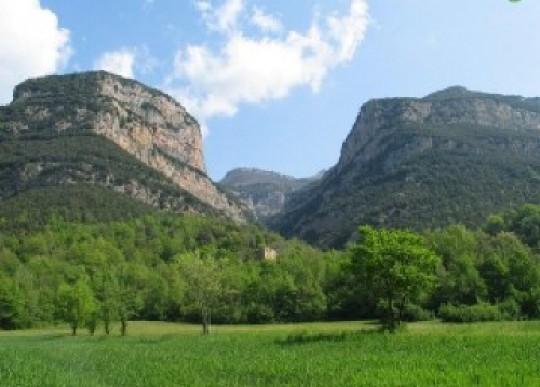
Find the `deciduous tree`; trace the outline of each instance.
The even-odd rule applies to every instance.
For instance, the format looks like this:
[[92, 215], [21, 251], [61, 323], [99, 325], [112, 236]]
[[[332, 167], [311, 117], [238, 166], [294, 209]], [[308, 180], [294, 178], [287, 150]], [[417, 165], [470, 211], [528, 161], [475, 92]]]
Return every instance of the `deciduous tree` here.
[[88, 320], [96, 310], [96, 302], [92, 290], [84, 279], [80, 279], [72, 286], [63, 283], [58, 290], [58, 302], [62, 317], [70, 326], [72, 331], [72, 335], [75, 336], [79, 327], [87, 323]]
[[377, 230], [369, 226], [359, 227], [361, 238], [352, 248], [352, 269], [359, 281], [368, 286], [376, 297], [384, 303], [385, 318], [383, 320], [383, 326], [393, 332], [400, 322], [404, 309], [408, 303], [417, 301], [419, 296], [432, 285], [435, 279], [435, 271], [440, 258], [426, 246], [422, 238], [414, 232], [394, 230]]

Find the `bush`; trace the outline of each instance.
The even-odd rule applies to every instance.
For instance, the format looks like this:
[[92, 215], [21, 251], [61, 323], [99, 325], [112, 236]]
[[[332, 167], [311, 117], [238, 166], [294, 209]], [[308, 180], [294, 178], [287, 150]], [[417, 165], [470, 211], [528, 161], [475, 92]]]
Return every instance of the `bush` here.
[[521, 307], [514, 299], [509, 299], [498, 305], [501, 315], [504, 320], [518, 320], [522, 318]]
[[274, 310], [270, 306], [260, 303], [253, 303], [248, 307], [247, 312], [247, 321], [251, 324], [258, 324], [269, 323], [273, 321], [275, 317], [274, 314]]
[[498, 306], [485, 303], [481, 303], [473, 305], [458, 305], [458, 306], [447, 304], [442, 305], [439, 309], [439, 316], [443, 321], [448, 322], [464, 323], [473, 322], [496, 321], [501, 321], [505, 317]]
[[413, 304], [408, 304], [405, 309], [402, 317], [403, 321], [411, 322], [418, 321], [426, 321], [433, 320], [434, 317], [432, 312], [425, 309], [417, 305]]

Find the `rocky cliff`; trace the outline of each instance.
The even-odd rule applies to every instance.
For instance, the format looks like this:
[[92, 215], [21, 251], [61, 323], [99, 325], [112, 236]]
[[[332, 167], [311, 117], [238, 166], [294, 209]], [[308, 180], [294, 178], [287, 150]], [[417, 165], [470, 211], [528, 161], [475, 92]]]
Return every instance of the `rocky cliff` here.
[[[400, 130], [404, 132], [414, 127], [428, 135], [430, 130], [446, 126], [467, 126], [504, 129], [502, 130], [540, 130], [540, 99], [527, 99], [520, 97], [493, 95], [471, 92], [462, 87], [456, 86], [430, 95], [422, 99], [414, 99], [410, 98], [373, 100], [363, 106], [354, 126], [343, 146], [338, 168], [342, 169], [353, 163], [364, 163], [370, 161], [385, 149], [384, 139]], [[422, 151], [433, 146], [431, 136], [419, 136], [420, 143], [408, 144], [391, 157], [398, 163], [402, 157], [406, 158], [416, 151]]]
[[229, 171], [226, 175], [219, 183], [225, 187], [247, 204], [255, 215], [257, 220], [264, 223], [270, 217], [277, 214], [283, 209], [286, 199], [291, 193], [307, 186], [320, 178], [322, 174], [309, 178], [297, 178], [280, 174], [272, 171], [267, 171], [254, 168], [240, 168]]
[[[13, 103], [0, 109], [0, 139], [6, 152], [3, 158], [8, 158], [14, 147], [36, 147], [42, 155], [28, 154], [27, 160], [19, 160], [19, 180], [10, 182], [11, 189], [4, 193], [4, 197], [11, 195], [28, 185], [28, 180], [39, 181], [43, 184], [96, 183], [124, 193], [153, 206], [181, 211], [218, 213], [241, 222], [246, 218], [246, 208], [220, 190], [206, 175], [201, 134], [198, 123], [181, 105], [168, 95], [139, 83], [105, 72], [100, 71], [86, 73], [47, 77], [29, 80], [15, 87]], [[124, 166], [134, 167], [128, 157], [119, 155], [109, 144], [103, 145], [102, 138], [112, 142], [123, 152], [132, 157], [152, 171], [146, 174], [141, 170], [138, 177], [130, 174], [124, 168], [120, 171], [107, 158], [122, 158]], [[85, 143], [91, 148], [85, 151], [93, 154], [75, 154], [72, 147], [82, 147]], [[69, 142], [68, 148], [59, 146], [58, 141]], [[154, 185], [143, 182], [153, 176]], [[107, 154], [97, 155], [104, 148], [108, 149]], [[100, 161], [82, 160], [94, 156]], [[25, 172], [29, 168], [35, 171], [29, 175]], [[201, 202], [191, 206], [186, 202]], [[50, 141], [48, 149], [44, 141]], [[60, 167], [65, 173], [57, 173]], [[145, 169], [139, 165], [136, 169]]]
[[488, 94], [473, 92], [461, 87], [453, 87], [419, 99], [411, 98], [390, 98], [370, 101], [362, 107], [352, 130], [344, 144], [338, 164], [328, 172], [318, 184], [292, 195], [285, 205], [284, 211], [272, 220], [272, 225], [285, 234], [298, 236], [325, 247], [341, 246], [352, 237], [357, 226], [363, 224], [392, 227], [429, 228], [457, 222], [476, 225], [488, 214], [506, 207], [527, 202], [540, 202], [540, 99]]

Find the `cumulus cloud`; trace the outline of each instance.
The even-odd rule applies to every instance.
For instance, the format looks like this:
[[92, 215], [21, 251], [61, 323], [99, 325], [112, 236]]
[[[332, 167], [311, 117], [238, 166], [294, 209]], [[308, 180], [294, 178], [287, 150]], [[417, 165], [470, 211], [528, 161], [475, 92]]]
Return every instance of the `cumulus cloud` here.
[[146, 46], [142, 46], [138, 47], [124, 47], [117, 50], [109, 51], [104, 53], [94, 62], [94, 70], [104, 70], [129, 78], [135, 78], [136, 74], [143, 74], [143, 75], [151, 73], [160, 65], [159, 61], [152, 55]]
[[294, 88], [306, 86], [317, 92], [328, 73], [335, 68], [351, 60], [364, 37], [368, 23], [368, 11], [367, 0], [350, 0], [349, 8], [342, 14], [334, 13], [325, 17], [316, 17], [306, 32], [289, 30], [277, 35], [273, 32], [284, 28], [279, 20], [259, 11], [256, 23], [253, 17], [258, 11], [252, 11], [250, 24], [256, 24], [263, 33], [252, 37], [245, 30], [241, 17], [249, 13], [243, 0], [227, 0], [217, 7], [211, 1], [199, 0], [197, 5], [210, 29], [223, 34], [223, 44], [218, 50], [206, 45], [189, 45], [176, 53], [174, 71], [167, 84], [170, 91], [191, 111], [202, 121], [214, 116], [233, 116], [242, 103], [256, 103], [286, 97]]
[[239, 18], [245, 6], [244, 0], [227, 0], [222, 3], [221, 6], [215, 7], [211, 1], [207, 0], [196, 0], [196, 6], [201, 13], [209, 29], [217, 32], [232, 33], [237, 29]]
[[39, 0], [0, 0], [0, 103], [6, 103], [11, 100], [13, 87], [18, 83], [28, 78], [54, 73], [61, 69], [67, 62], [71, 54], [71, 49], [69, 43], [69, 31], [59, 26], [57, 16], [51, 11], [42, 7]]
[[257, 7], [254, 7], [253, 12], [251, 18], [251, 23], [262, 31], [265, 32], [279, 32], [284, 28], [280, 20], [273, 16], [265, 13], [264, 11]]
[[120, 75], [127, 78], [134, 78], [135, 50], [128, 48], [123, 48], [119, 50], [107, 52], [103, 54], [95, 63], [94, 68], [97, 70], [103, 70]]

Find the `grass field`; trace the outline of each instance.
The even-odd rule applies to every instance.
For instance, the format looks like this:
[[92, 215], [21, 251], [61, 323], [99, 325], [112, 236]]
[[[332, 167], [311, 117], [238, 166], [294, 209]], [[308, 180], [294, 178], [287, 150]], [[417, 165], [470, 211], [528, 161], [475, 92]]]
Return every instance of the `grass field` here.
[[410, 324], [406, 331], [391, 336], [374, 332], [375, 325], [361, 322], [250, 326], [230, 326], [216, 327], [212, 336], [203, 338], [197, 325], [138, 322], [129, 324], [129, 337], [68, 337], [66, 328], [8, 332], [0, 332], [0, 386], [305, 386], [453, 386], [472, 385], [495, 386], [540, 386], [540, 322], [523, 322], [456, 325], [433, 323]]

